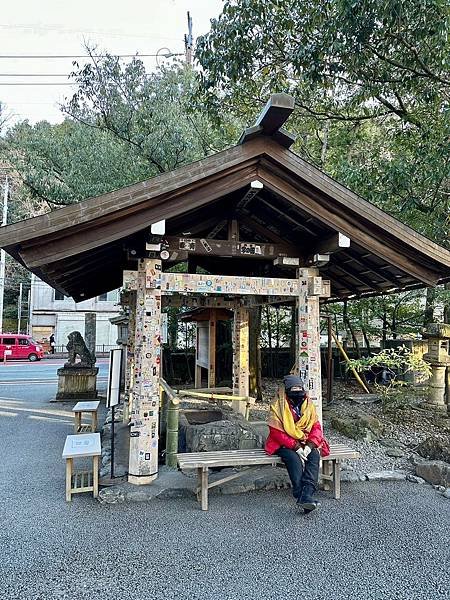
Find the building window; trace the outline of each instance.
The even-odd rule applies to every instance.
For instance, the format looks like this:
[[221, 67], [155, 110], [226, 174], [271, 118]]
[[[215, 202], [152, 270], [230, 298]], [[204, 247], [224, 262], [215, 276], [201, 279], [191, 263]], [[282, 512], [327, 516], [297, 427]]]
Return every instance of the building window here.
[[106, 293], [104, 293], [98, 296], [98, 301], [107, 301], [108, 297], [107, 299], [108, 294]]
[[65, 296], [60, 292], [56, 290], [54, 292], [54, 300], [64, 300]]

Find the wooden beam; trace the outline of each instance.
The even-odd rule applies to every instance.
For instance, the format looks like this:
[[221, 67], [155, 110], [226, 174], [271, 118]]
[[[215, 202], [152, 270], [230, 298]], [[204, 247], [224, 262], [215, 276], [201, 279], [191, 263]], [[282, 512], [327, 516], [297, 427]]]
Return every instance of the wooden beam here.
[[229, 192], [240, 188], [248, 182], [255, 178], [255, 164], [251, 164], [229, 175], [186, 193], [180, 197], [179, 193], [172, 199], [167, 198], [164, 202], [149, 206], [138, 211], [134, 210], [130, 213], [124, 214], [116, 213], [113, 220], [105, 219], [103, 223], [92, 221], [90, 229], [83, 231], [75, 230], [65, 236], [55, 240], [51, 237], [46, 244], [30, 245], [21, 249], [20, 254], [28, 268], [31, 268], [73, 256], [98, 247], [108, 243], [121, 240], [126, 237], [144, 229], [147, 224], [165, 217], [167, 219], [184, 210], [186, 205], [193, 209], [205, 205]]
[[[356, 215], [357, 227], [362, 227], [364, 223], [370, 224], [370, 234], [379, 239], [381, 231], [382, 237], [397, 239], [400, 246], [399, 250], [404, 256], [409, 250], [418, 260], [423, 264], [427, 261], [435, 261], [443, 266], [450, 267], [450, 252], [384, 212], [373, 204], [363, 199], [312, 165], [308, 163], [292, 152], [287, 152], [271, 140], [267, 140], [267, 152], [261, 162], [263, 167], [267, 164], [272, 174], [278, 174], [278, 167], [282, 168], [284, 175], [290, 177], [290, 182], [295, 183], [297, 190], [304, 193], [307, 189], [314, 201], [323, 201], [323, 206], [331, 209], [330, 216], [337, 213], [345, 216]], [[338, 229], [355, 241], [352, 228], [348, 232], [336, 222], [333, 229]]]
[[317, 238], [317, 233], [313, 230], [307, 227], [302, 223], [299, 222], [284, 211], [276, 207], [269, 202], [265, 199], [261, 198], [260, 201], [271, 210], [281, 217], [284, 220], [294, 226], [294, 228], [300, 229]]
[[337, 269], [354, 280], [358, 282], [364, 286], [370, 289], [377, 289], [383, 291], [385, 288], [372, 280], [359, 273], [359, 272], [347, 267], [347, 266], [344, 267], [341, 262], [337, 263], [330, 264], [330, 270]]
[[312, 256], [315, 254], [329, 254], [334, 253], [344, 248], [350, 247], [350, 238], [339, 232], [338, 232], [320, 241], [316, 244], [314, 244], [310, 251], [310, 255]]
[[239, 221], [244, 225], [251, 229], [256, 233], [261, 236], [266, 238], [270, 241], [280, 244], [284, 244], [285, 240], [278, 234], [270, 229], [266, 226], [256, 221], [248, 216], [243, 214], [239, 214]]
[[346, 252], [342, 252], [340, 256], [340, 264], [347, 265], [353, 262], [359, 265], [366, 270], [361, 272], [363, 275], [368, 273], [372, 273], [378, 277], [385, 279], [386, 281], [394, 286], [399, 283], [387, 277], [383, 274], [380, 274], [376, 269], [377, 267], [368, 263], [367, 260], [361, 260], [360, 258], [356, 258], [353, 254], [350, 254]]
[[271, 95], [268, 101], [255, 122], [255, 126], [261, 126], [265, 135], [272, 135], [279, 130], [294, 110], [295, 106], [295, 98], [285, 93], [277, 93]]
[[331, 228], [337, 228], [350, 237], [359, 245], [371, 251], [372, 253], [428, 285], [435, 285], [438, 279], [437, 275], [425, 267], [418, 261], [413, 261], [408, 257], [400, 253], [370, 232], [366, 231], [355, 222], [351, 222], [349, 213], [337, 213], [336, 209], [332, 210], [329, 202], [322, 198], [320, 202], [313, 195], [309, 196], [299, 190], [298, 187], [283, 178], [283, 172], [277, 173], [273, 167], [269, 170], [260, 168], [258, 172], [258, 178], [263, 181], [265, 187], [286, 198], [300, 209], [316, 215], [318, 219]]
[[268, 101], [252, 127], [246, 129], [241, 136], [238, 144], [242, 144], [251, 140], [260, 135], [271, 136], [283, 147], [289, 148], [295, 140], [294, 136], [285, 131], [282, 127], [295, 108], [295, 98], [285, 93], [277, 93], [271, 95]]
[[228, 223], [228, 240], [233, 241], [238, 241], [239, 239], [239, 224], [237, 220], [235, 219], [231, 219]]
[[168, 250], [171, 255], [176, 252], [187, 252], [189, 256], [195, 255], [199, 256], [247, 258], [265, 260], [272, 260], [279, 256], [298, 256], [298, 251], [296, 247], [285, 243], [276, 244], [269, 242], [241, 241], [219, 240], [208, 238], [188, 238], [173, 236], [168, 236], [164, 238], [169, 244]]
[[215, 310], [211, 310], [210, 313], [209, 325], [208, 352], [209, 359], [208, 378], [208, 387], [214, 388], [216, 384], [216, 340], [217, 318], [217, 313]]

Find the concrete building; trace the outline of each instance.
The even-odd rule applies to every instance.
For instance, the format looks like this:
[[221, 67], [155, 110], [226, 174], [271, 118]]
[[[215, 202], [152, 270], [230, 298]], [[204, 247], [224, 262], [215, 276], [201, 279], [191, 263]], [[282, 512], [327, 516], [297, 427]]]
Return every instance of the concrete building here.
[[30, 334], [37, 340], [48, 340], [51, 334], [54, 332], [57, 350], [61, 349], [67, 342], [67, 337], [70, 332], [77, 330], [84, 336], [85, 318], [85, 312], [95, 312], [97, 316], [96, 327], [96, 345], [98, 350], [107, 350], [117, 345], [117, 326], [111, 323], [110, 319], [119, 315], [119, 309], [118, 302], [119, 298], [118, 289], [81, 302], [76, 302], [70, 297], [66, 297], [32, 274], [30, 300]]

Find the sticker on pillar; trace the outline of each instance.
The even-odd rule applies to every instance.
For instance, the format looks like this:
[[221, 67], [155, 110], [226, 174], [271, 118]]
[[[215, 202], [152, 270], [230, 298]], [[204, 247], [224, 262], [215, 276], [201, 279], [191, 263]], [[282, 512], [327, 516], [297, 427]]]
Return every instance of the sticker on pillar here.
[[131, 432], [130, 433], [130, 437], [138, 437], [140, 436], [140, 432], [138, 431], [133, 431]]
[[151, 454], [149, 453], [145, 453], [145, 460], [151, 460]]
[[201, 243], [205, 250], [205, 251], [209, 253], [212, 252], [212, 248], [209, 243], [208, 243], [206, 239], [200, 239]]

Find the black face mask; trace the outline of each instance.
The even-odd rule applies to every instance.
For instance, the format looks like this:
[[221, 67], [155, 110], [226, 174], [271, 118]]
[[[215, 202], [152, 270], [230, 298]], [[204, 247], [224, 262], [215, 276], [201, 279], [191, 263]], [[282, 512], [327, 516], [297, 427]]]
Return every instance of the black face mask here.
[[304, 390], [296, 391], [290, 391], [290, 390], [286, 392], [289, 399], [290, 399], [293, 404], [297, 405], [301, 404], [304, 400], [306, 396], [306, 392]]

